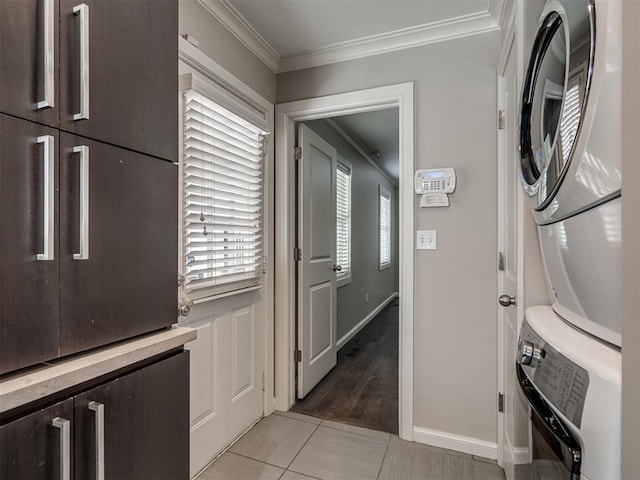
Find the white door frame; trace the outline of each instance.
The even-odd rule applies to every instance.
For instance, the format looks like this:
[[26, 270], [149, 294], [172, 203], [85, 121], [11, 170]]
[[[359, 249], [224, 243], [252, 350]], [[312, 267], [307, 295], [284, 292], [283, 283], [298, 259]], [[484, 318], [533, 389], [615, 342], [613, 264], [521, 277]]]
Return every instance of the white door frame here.
[[293, 354], [295, 346], [296, 296], [295, 269], [293, 254], [295, 243], [295, 164], [293, 157], [295, 142], [295, 123], [297, 122], [391, 108], [399, 108], [399, 290], [400, 294], [399, 321], [399, 432], [403, 439], [412, 440], [413, 430], [413, 281], [414, 209], [415, 199], [413, 191], [414, 159], [414, 106], [413, 83], [400, 84], [297, 101], [276, 105], [275, 123], [276, 137], [275, 247], [275, 409], [287, 411], [295, 402], [295, 372]]

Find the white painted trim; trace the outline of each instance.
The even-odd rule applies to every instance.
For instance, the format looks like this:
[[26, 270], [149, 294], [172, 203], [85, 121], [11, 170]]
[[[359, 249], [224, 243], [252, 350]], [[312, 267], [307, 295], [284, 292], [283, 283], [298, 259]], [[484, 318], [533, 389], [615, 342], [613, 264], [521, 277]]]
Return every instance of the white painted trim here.
[[399, 296], [398, 292], [394, 292], [371, 312], [364, 318], [359, 322], [348, 332], [339, 339], [336, 344], [337, 350], [341, 348], [350, 340], [375, 317], [379, 313], [392, 301]]
[[323, 120], [363, 157], [386, 179], [394, 186], [397, 187], [398, 183], [395, 179], [391, 178], [387, 172], [382, 167], [371, 155], [363, 144], [348, 127], [339, 123], [336, 119], [331, 118], [327, 118]]
[[497, 443], [465, 436], [419, 427], [414, 427], [413, 431], [414, 441], [425, 444], [478, 456], [494, 460], [497, 459]]
[[[266, 259], [266, 271], [262, 283], [264, 299], [264, 352], [263, 365], [266, 381], [263, 402], [264, 416], [271, 414], [276, 408], [275, 375], [274, 364], [275, 348], [274, 307], [275, 285], [275, 247], [274, 243], [275, 235], [275, 216], [274, 212], [275, 198], [275, 140], [274, 135], [269, 135], [267, 142], [267, 154], [265, 158], [264, 173], [264, 239], [265, 243], [264, 248]], [[238, 97], [264, 114], [268, 122], [269, 130], [273, 133], [275, 106], [192, 44], [183, 38], [178, 37], [179, 60], [189, 67], [203, 75], [232, 94]], [[182, 121], [181, 113], [178, 121]]]
[[224, 26], [244, 45], [259, 59], [275, 73], [277, 73], [280, 56], [273, 48], [233, 6], [226, 0], [197, 0], [206, 10]]
[[292, 149], [295, 145], [295, 122], [324, 118], [334, 116], [393, 108], [399, 108], [399, 151], [400, 183], [399, 187], [400, 219], [399, 243], [400, 247], [399, 278], [400, 307], [399, 312], [399, 425], [400, 435], [403, 439], [413, 440], [413, 343], [414, 205], [413, 182], [414, 158], [414, 83], [394, 85], [285, 103], [276, 106], [276, 132], [277, 138], [276, 169], [279, 173], [279, 187], [276, 192], [275, 207], [279, 214], [276, 218], [276, 270], [275, 291], [276, 394], [277, 410], [287, 411], [293, 404], [295, 395], [293, 352], [295, 345], [295, 265], [293, 259], [293, 249], [295, 245], [295, 172]]
[[506, 2], [502, 0], [488, 0], [488, 10], [482, 12], [383, 33], [327, 46], [317, 49], [281, 56], [257, 31], [228, 0], [197, 0], [206, 10], [224, 26], [244, 45], [275, 73], [279, 73], [313, 67], [370, 56], [477, 34], [499, 29]]
[[278, 67], [278, 73], [292, 71], [363, 58], [371, 56], [453, 39], [460, 38], [496, 30], [500, 27], [497, 22], [491, 15], [489, 10], [485, 12], [403, 29], [332, 45], [311, 51], [281, 57]]
[[531, 461], [529, 448], [524, 447], [517, 447], [512, 449], [512, 460], [514, 465], [518, 465], [527, 464]]

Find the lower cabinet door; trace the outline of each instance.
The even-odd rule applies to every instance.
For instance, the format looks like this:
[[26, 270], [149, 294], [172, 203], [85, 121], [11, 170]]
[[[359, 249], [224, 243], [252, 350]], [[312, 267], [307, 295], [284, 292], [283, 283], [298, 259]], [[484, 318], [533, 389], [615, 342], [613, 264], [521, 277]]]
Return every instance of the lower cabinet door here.
[[60, 133], [60, 352], [63, 356], [169, 326], [177, 320], [177, 166], [169, 162], [77, 136]]
[[146, 367], [75, 397], [75, 479], [101, 478], [95, 475], [98, 469], [104, 468], [104, 479], [148, 479], [152, 480], [169, 479], [189, 479], [189, 361], [188, 350], [179, 354]]
[[71, 398], [8, 423], [0, 427], [0, 478], [4, 480], [55, 480], [72, 478], [64, 473], [71, 475], [73, 466], [73, 444], [72, 440], [74, 405]]

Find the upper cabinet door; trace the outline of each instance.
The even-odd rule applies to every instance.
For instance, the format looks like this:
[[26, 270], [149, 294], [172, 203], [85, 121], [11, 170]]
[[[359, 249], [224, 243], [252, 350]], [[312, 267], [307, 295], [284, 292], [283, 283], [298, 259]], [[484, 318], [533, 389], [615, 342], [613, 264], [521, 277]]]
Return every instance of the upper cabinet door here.
[[57, 127], [59, 115], [58, 111], [59, 101], [58, 95], [59, 79], [58, 70], [59, 60], [58, 37], [59, 17], [58, 0], [2, 0], [0, 4], [0, 111], [9, 114], [55, 127]]
[[177, 321], [177, 166], [169, 162], [77, 136], [61, 133], [60, 148], [60, 327], [61, 356], [70, 354], [169, 326]]
[[58, 353], [58, 327], [59, 243], [57, 239], [58, 227], [58, 131], [35, 123], [0, 114], [0, 374], [57, 357]]
[[178, 9], [176, 0], [60, 0], [60, 53], [61, 57], [60, 92], [61, 101], [60, 120], [61, 129], [172, 161], [177, 161], [177, 63]]

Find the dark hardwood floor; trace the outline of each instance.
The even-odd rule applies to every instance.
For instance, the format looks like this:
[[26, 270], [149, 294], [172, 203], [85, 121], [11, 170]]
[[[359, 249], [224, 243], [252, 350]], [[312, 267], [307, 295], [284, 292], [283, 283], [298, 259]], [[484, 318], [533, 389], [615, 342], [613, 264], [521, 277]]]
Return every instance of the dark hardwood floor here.
[[398, 301], [396, 298], [352, 339], [340, 349], [336, 367], [302, 400], [298, 400], [291, 410], [298, 413], [396, 434], [398, 429]]

